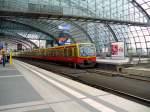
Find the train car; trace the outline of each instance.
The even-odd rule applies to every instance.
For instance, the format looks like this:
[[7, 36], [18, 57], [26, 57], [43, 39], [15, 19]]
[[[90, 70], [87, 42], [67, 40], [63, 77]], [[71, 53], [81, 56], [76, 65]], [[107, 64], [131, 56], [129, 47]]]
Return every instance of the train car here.
[[30, 51], [25, 51], [17, 53], [16, 56], [17, 57], [30, 58], [34, 59], [47, 60], [58, 62], [64, 62], [73, 65], [75, 68], [76, 66], [83, 67], [91, 67], [95, 66], [96, 62], [96, 52], [95, 45], [91, 43], [79, 43], [75, 44], [71, 44], [62, 46], [60, 46], [44, 49], [38, 49]]

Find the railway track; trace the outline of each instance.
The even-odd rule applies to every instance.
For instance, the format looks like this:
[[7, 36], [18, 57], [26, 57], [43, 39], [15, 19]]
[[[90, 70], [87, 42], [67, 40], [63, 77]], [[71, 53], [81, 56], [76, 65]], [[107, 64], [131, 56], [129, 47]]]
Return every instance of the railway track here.
[[150, 77], [143, 76], [131, 74], [127, 74], [121, 73], [114, 71], [108, 71], [100, 69], [86, 69], [86, 71], [92, 73], [96, 73], [102, 75], [113, 77], [122, 77], [132, 79], [138, 80], [146, 82], [150, 82]]
[[[97, 88], [99, 89], [103, 89], [103, 90], [119, 94], [127, 96], [131, 98], [134, 98], [138, 100], [137, 102], [146, 102], [146, 105], [150, 106], [149, 104], [150, 102], [150, 96], [147, 96], [143, 94], [143, 96], [137, 95], [138, 94], [133, 94], [133, 91], [127, 91], [117, 88], [119, 87], [115, 88], [114, 85], [112, 88], [106, 81], [111, 81], [111, 78], [120, 78], [122, 81], [122, 77], [123, 78], [133, 81], [131, 80], [137, 80], [143, 82], [149, 83], [150, 82], [149, 79], [147, 80], [140, 78], [142, 77], [138, 78], [138, 76], [133, 76], [127, 75], [129, 76], [123, 75], [122, 75], [114, 71], [109, 71], [99, 70], [98, 68], [90, 69], [76, 69], [64, 66], [61, 65], [63, 64], [59, 64], [47, 62], [43, 62], [31, 61], [27, 60], [24, 62], [26, 62], [39, 67], [53, 72], [61, 75], [68, 78], [84, 83]], [[105, 83], [106, 84], [100, 83], [100, 80], [104, 82], [103, 79], [109, 79], [105, 81]], [[95, 75], [95, 79], [94, 77]]]

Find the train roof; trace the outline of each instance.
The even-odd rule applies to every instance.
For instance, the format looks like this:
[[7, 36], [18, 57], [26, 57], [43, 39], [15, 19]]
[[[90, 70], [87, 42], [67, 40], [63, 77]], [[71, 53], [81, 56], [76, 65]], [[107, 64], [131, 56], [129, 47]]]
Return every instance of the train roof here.
[[[35, 49], [31, 50], [34, 52], [38, 52], [39, 50], [43, 50], [57, 48], [62, 48], [70, 46], [77, 46], [82, 44], [86, 45], [84, 44], [94, 44], [92, 43], [72, 43], [74, 44], [69, 44], [61, 46], [56, 46], [49, 48], [45, 48]], [[31, 52], [29, 51], [20, 51], [23, 52]]]
[[92, 43], [72, 43], [74, 44], [69, 44], [61, 46], [57, 46], [49, 48], [46, 49], [57, 48], [61, 48], [69, 46], [75, 46], [83, 44], [94, 44]]

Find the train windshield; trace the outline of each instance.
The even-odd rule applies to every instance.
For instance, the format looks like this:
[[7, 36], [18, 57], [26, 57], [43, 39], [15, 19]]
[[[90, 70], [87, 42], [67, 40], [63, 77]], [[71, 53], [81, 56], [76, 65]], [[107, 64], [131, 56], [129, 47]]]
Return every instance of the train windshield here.
[[80, 56], [95, 56], [96, 54], [95, 45], [91, 44], [80, 44], [79, 46], [80, 52]]

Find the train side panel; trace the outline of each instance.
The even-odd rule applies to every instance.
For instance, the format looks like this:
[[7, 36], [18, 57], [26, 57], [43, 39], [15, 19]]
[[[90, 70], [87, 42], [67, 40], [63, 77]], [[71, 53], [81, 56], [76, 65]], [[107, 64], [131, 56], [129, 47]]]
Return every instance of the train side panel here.
[[39, 49], [31, 51], [20, 52], [18, 55], [18, 57], [20, 57], [34, 59], [44, 60], [55, 61], [76, 64], [80, 66], [84, 66], [91, 65], [93, 66], [96, 62], [96, 56], [84, 56], [84, 57], [79, 55], [80, 50], [78, 46], [81, 44], [72, 44], [70, 45], [60, 46], [44, 49]]

